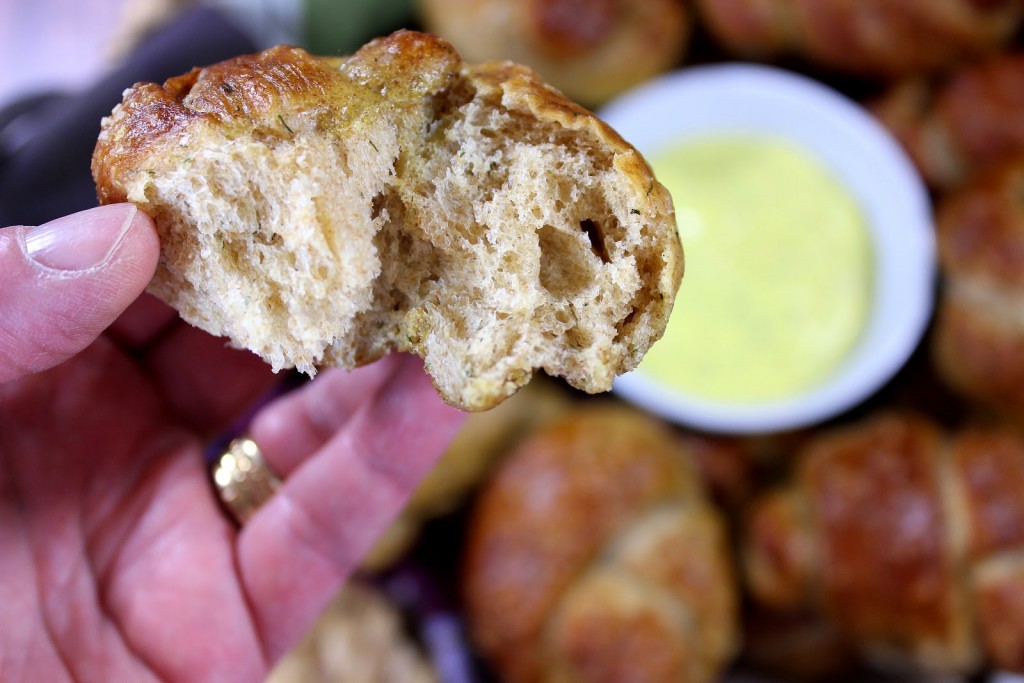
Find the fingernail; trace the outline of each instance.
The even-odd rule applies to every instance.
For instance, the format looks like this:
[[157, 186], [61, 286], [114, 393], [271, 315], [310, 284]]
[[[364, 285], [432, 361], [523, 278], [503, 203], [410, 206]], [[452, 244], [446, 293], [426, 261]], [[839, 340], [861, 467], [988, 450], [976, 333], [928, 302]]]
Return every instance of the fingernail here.
[[75, 213], [24, 231], [24, 242], [27, 255], [35, 262], [47, 268], [64, 271], [80, 271], [96, 267], [104, 263], [115, 250], [130, 227], [138, 211], [134, 206], [110, 205]]

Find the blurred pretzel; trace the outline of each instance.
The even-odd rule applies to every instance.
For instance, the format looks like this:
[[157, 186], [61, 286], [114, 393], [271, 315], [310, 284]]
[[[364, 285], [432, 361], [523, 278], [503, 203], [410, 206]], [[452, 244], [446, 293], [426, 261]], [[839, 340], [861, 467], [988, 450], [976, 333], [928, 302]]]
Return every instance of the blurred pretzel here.
[[745, 535], [745, 566], [751, 593], [759, 603], [778, 610], [818, 609], [873, 663], [901, 671], [912, 665], [931, 672], [970, 673], [979, 670], [985, 659], [1004, 669], [1024, 671], [1024, 495], [1024, 444], [1018, 436], [1002, 430], [974, 428], [949, 436], [924, 418], [886, 413], [820, 436], [806, 447], [791, 485], [761, 498], [752, 508]]
[[1018, 51], [996, 56], [965, 66], [942, 78], [911, 78], [894, 86], [871, 106], [874, 112], [904, 146], [930, 185], [939, 189], [948, 189], [960, 185], [977, 174], [1015, 155], [1024, 153], [1024, 52]]
[[938, 242], [943, 275], [943, 285], [935, 324], [933, 354], [938, 374], [950, 387], [1018, 425], [1024, 425], [1024, 158], [1023, 154], [982, 175], [943, 201], [938, 208]]
[[786, 55], [795, 55], [827, 68], [864, 76], [895, 77], [948, 68], [968, 58], [992, 52], [1008, 41], [1020, 25], [1022, 10], [1021, 0], [697, 0], [696, 4], [708, 29], [728, 50], [747, 57], [771, 59]]
[[684, 0], [418, 0], [425, 28], [451, 41], [468, 62], [507, 59], [528, 65], [570, 98], [589, 106], [594, 106], [676, 64], [687, 47], [691, 25]]
[[724, 524], [714, 509], [705, 502], [701, 485], [685, 450], [666, 427], [639, 413], [617, 406], [592, 406], [570, 414], [525, 439], [509, 455], [481, 493], [471, 514], [464, 560], [463, 587], [470, 634], [507, 683], [574, 681], [628, 681], [705, 683], [715, 680], [737, 646], [735, 585], [725, 541]]

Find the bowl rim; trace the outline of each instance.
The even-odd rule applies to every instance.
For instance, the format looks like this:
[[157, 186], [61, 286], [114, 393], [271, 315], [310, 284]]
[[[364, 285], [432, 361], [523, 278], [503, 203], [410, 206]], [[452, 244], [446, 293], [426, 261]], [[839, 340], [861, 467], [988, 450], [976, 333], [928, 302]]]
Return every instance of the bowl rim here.
[[841, 182], [864, 212], [873, 249], [873, 291], [868, 318], [854, 347], [827, 380], [805, 392], [776, 401], [760, 403], [728, 403], [687, 396], [634, 370], [616, 379], [612, 390], [627, 400], [665, 418], [687, 426], [720, 433], [768, 433], [799, 428], [822, 422], [862, 403], [899, 371], [920, 343], [933, 313], [936, 276], [936, 250], [931, 201], [922, 179], [899, 144], [860, 104], [817, 80], [779, 68], [747, 63], [729, 63], [682, 68], [642, 84], [599, 109], [598, 115], [646, 156], [660, 143], [711, 134], [763, 136], [791, 141], [820, 162]]

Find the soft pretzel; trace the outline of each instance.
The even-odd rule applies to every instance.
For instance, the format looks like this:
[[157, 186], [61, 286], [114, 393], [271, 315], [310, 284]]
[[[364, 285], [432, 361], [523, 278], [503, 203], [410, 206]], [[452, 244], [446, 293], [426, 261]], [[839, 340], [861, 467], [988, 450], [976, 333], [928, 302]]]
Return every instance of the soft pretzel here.
[[633, 368], [664, 329], [682, 273], [682, 257], [670, 197], [635, 150], [589, 112], [568, 101], [529, 70], [507, 62], [465, 66], [451, 46], [435, 36], [404, 31], [370, 43], [350, 58], [326, 60], [286, 46], [231, 60], [156, 84], [136, 84], [104, 122], [92, 162], [101, 202], [132, 201], [155, 218], [163, 251], [151, 290], [178, 309], [186, 320], [261, 355], [277, 368], [294, 366], [311, 373], [321, 364], [353, 367], [396, 349], [421, 355], [443, 399], [458, 407], [477, 411], [495, 405], [543, 369], [590, 393], [609, 389], [615, 375]]
[[1024, 424], [1024, 200], [1024, 159], [1023, 155], [990, 170], [942, 201], [938, 208], [937, 231], [943, 282], [936, 318], [933, 353], [938, 374], [952, 388], [1018, 424]]
[[751, 593], [760, 602], [778, 609], [819, 608], [866, 655], [882, 666], [905, 667], [908, 662], [932, 671], [969, 672], [977, 670], [985, 657], [1002, 668], [1024, 671], [1024, 536], [1024, 445], [1018, 436], [992, 428], [972, 428], [948, 436], [923, 417], [886, 414], [820, 436], [803, 452], [793, 481], [787, 488], [768, 494], [754, 504], [747, 524], [745, 562]]
[[480, 494], [471, 513], [462, 572], [466, 614], [472, 637], [506, 682], [515, 683], [571, 681], [705, 682], [714, 680], [737, 646], [735, 589], [722, 520], [707, 502], [685, 450], [663, 424], [620, 406], [593, 406], [576, 411], [526, 438], [510, 453]]
[[687, 47], [692, 24], [684, 0], [417, 0], [426, 28], [450, 40], [468, 60], [509, 59], [528, 65], [571, 98], [592, 106], [599, 104], [677, 63]]
[[708, 28], [727, 48], [741, 55], [765, 58], [794, 54], [825, 67], [859, 75], [894, 77], [948, 68], [970, 57], [992, 52], [1010, 39], [1020, 24], [1022, 9], [1021, 0], [697, 0], [697, 5]]
[[967, 65], [943, 77], [907, 79], [895, 85], [872, 105], [872, 110], [904, 146], [930, 185], [938, 189], [948, 189], [962, 184], [977, 174], [1015, 155], [1024, 154], [1024, 50], [1002, 54]]

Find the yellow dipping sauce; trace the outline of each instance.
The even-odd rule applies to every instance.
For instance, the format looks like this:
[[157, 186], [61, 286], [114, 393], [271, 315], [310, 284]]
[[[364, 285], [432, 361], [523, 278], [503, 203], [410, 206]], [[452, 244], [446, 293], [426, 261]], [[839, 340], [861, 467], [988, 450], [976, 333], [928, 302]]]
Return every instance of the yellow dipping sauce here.
[[677, 144], [650, 158], [656, 176], [671, 192], [686, 256], [686, 273], [664, 338], [650, 350], [637, 371], [692, 396], [730, 403], [765, 402], [798, 394], [827, 378], [853, 347], [864, 324], [871, 303], [873, 254], [864, 216], [855, 201], [816, 159], [789, 143], [763, 138], [725, 137]]

